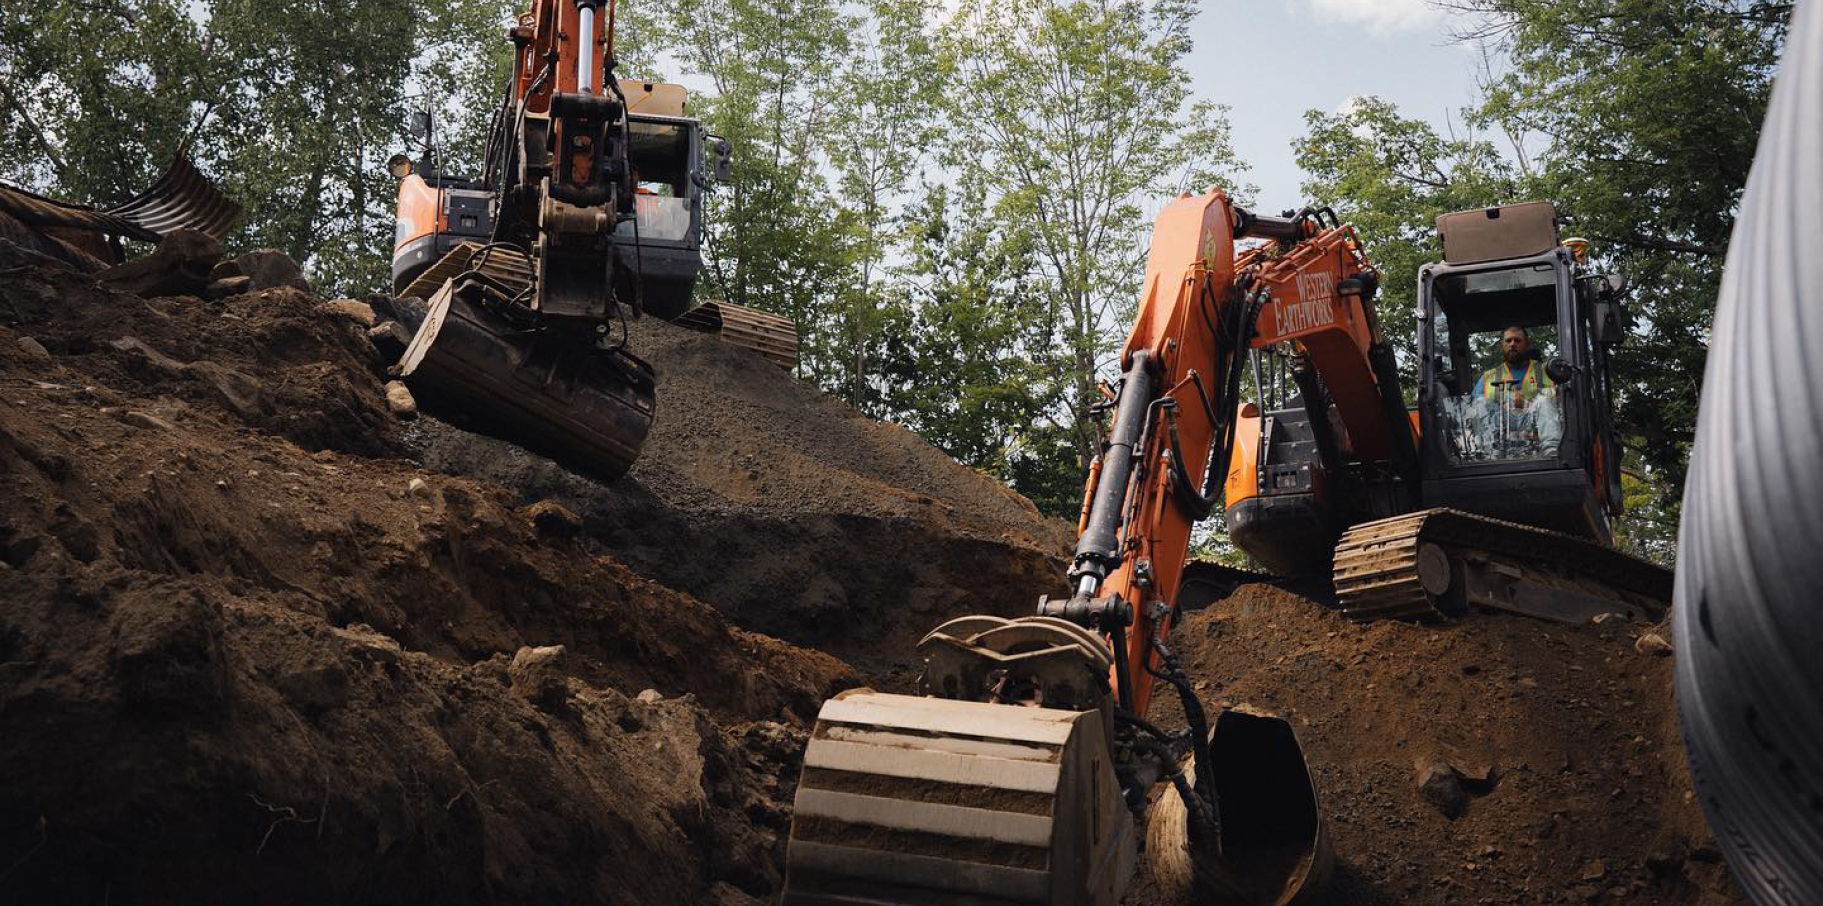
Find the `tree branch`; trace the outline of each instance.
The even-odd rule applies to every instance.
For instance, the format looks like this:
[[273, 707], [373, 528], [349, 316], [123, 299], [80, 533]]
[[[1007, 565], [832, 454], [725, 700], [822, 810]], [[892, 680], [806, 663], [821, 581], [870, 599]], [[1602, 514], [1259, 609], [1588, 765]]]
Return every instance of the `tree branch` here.
[[67, 166], [31, 115], [29, 111], [13, 92], [8, 80], [0, 77], [0, 99], [4, 99], [7, 105], [16, 112], [22, 121], [30, 130], [49, 160], [60, 183], [64, 180], [67, 172]]
[[1596, 235], [1598, 241], [1630, 247], [1717, 257], [1725, 255], [1726, 247], [1705, 244], [1691, 243], [1638, 235], [1624, 236]]

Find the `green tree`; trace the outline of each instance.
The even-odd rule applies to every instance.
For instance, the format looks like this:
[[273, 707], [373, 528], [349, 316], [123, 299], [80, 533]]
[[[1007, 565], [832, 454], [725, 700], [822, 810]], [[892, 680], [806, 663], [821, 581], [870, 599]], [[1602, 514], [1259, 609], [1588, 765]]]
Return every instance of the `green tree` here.
[[1666, 478], [1661, 494], [1677, 498], [1693, 434], [1704, 353], [1723, 261], [1793, 4], [1750, 0], [1467, 0], [1450, 4], [1470, 14], [1463, 37], [1493, 43], [1511, 63], [1509, 69], [1490, 83], [1478, 117], [1541, 146], [1539, 190], [1558, 202], [1575, 230], [1596, 241], [1605, 263], [1632, 279], [1636, 342], [1620, 350], [1619, 365], [1628, 382], [1620, 402], [1623, 420], [1649, 466]]
[[[904, 293], [903, 303], [882, 309], [888, 315], [877, 365], [885, 412], [963, 463], [1001, 477], [1047, 512], [1060, 514], [1077, 503], [1081, 484], [1067, 439], [1034, 415], [1057, 409], [1067, 388], [1054, 380], [1060, 326], [1032, 279], [1037, 267], [1027, 232], [998, 230], [983, 196], [965, 181], [958, 187], [932, 185], [907, 214], [904, 252], [908, 260], [896, 270], [895, 291]], [[1072, 466], [1061, 476], [1051, 464]]]
[[130, 3], [94, 6], [63, 0], [35, 3], [10, 3], [0, 21], [0, 103], [7, 113], [0, 121], [0, 178], [63, 198], [106, 204], [122, 202], [153, 181], [180, 142], [197, 128], [211, 75], [211, 48], [202, 29], [186, 14], [187, 5], [177, 0], [136, 0]]
[[1218, 180], [1228, 182], [1241, 168], [1228, 143], [1223, 109], [1193, 100], [1183, 62], [1192, 49], [1187, 30], [1197, 9], [1185, 0], [1014, 0], [965, 2], [953, 21], [947, 51], [954, 58], [960, 84], [952, 111], [951, 165], [978, 174], [992, 201], [991, 216], [1009, 229], [1026, 229], [1039, 269], [1048, 317], [1058, 323], [1065, 351], [1052, 382], [1068, 387], [1060, 412], [1048, 413], [1075, 452], [1071, 472], [1080, 476], [1095, 451], [1099, 427], [1090, 412], [1107, 355], [1125, 333], [1141, 273], [1147, 224], [1143, 205]]
[[1415, 367], [1415, 313], [1417, 272], [1423, 264], [1441, 260], [1442, 250], [1434, 225], [1438, 214], [1522, 200], [1522, 179], [1491, 142], [1475, 137], [1445, 137], [1423, 121], [1401, 116], [1395, 105], [1375, 97], [1353, 98], [1340, 113], [1306, 112], [1307, 134], [1292, 143], [1298, 164], [1308, 174], [1302, 190], [1313, 203], [1333, 206], [1344, 220], [1357, 226], [1382, 277], [1378, 306], [1385, 332], [1401, 354], [1401, 364], [1408, 372]]
[[697, 97], [695, 107], [710, 130], [730, 140], [735, 149], [731, 184], [710, 196], [705, 252], [707, 271], [704, 291], [730, 301], [790, 316], [799, 325], [806, 371], [826, 388], [840, 383], [840, 342], [827, 336], [836, 326], [828, 309], [845, 284], [851, 252], [823, 164], [831, 100], [854, 21], [835, 0], [679, 0], [663, 22], [663, 45], [680, 60], [684, 70], [708, 77], [713, 91]]
[[270, 5], [249, 0], [218, 0], [210, 7], [207, 28], [218, 86], [205, 100], [216, 107], [210, 139], [197, 156], [220, 173], [224, 191], [250, 207], [238, 244], [276, 247], [310, 268], [314, 277], [332, 291], [372, 290], [385, 286], [394, 191], [382, 164], [393, 149], [416, 37], [416, 10], [403, 0], [323, 6], [298, 5], [275, 17]]
[[837, 73], [826, 140], [829, 165], [835, 173], [843, 224], [849, 231], [850, 273], [833, 306], [834, 328], [828, 336], [845, 345], [845, 357], [830, 349], [830, 359], [842, 361], [837, 392], [863, 413], [879, 414], [873, 353], [897, 321], [893, 307], [905, 294], [891, 285], [886, 272], [897, 236], [893, 227], [899, 198], [911, 187], [927, 152], [941, 132], [934, 99], [942, 95], [945, 72], [926, 23], [937, 7], [933, 0], [868, 0], [862, 21], [851, 36], [850, 54]]

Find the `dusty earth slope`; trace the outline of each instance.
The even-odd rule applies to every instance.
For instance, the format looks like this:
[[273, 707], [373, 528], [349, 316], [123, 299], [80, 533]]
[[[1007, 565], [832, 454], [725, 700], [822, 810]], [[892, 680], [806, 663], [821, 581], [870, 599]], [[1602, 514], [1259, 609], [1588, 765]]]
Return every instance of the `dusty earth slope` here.
[[1041, 519], [1030, 503], [985, 475], [964, 468], [902, 427], [871, 421], [755, 356], [731, 348], [712, 337], [649, 318], [632, 324], [630, 345], [658, 369], [657, 415], [645, 451], [628, 476], [608, 487], [582, 479], [516, 447], [425, 420], [412, 431], [426, 466], [511, 486], [525, 499], [551, 498], [584, 516], [592, 543], [634, 569], [716, 605], [746, 628], [860, 657], [903, 652], [944, 614], [964, 612], [1024, 613], [1062, 578], [1062, 555], [1072, 542], [1065, 524]]
[[[401, 426], [385, 410], [381, 362], [358, 325], [306, 293], [282, 288], [210, 301], [120, 295], [0, 243], [0, 885], [26, 902], [453, 902], [754, 903], [776, 892], [803, 733], [823, 696], [852, 683], [904, 684], [909, 637], [960, 611], [1022, 612], [1056, 582], [1067, 530], [900, 429], [869, 422], [749, 354], [661, 324], [643, 324], [635, 338], [666, 380], [649, 452], [629, 478], [605, 488], [500, 444], [427, 419]], [[1309, 749], [1341, 858], [1333, 903], [1739, 903], [1687, 793], [1665, 659], [1636, 653], [1628, 626], [1569, 628], [1491, 616], [1442, 627], [1351, 625], [1307, 598], [1256, 584], [1190, 616], [1176, 636], [1208, 702], [1246, 702], [1290, 715]], [[1471, 776], [1452, 820], [1418, 790], [1418, 771], [1439, 761]]]
[[358, 326], [292, 288], [222, 299], [137, 299], [0, 248], [0, 779], [0, 875], [24, 901], [138, 902], [579, 900], [601, 902], [745, 902], [776, 887], [784, 814], [772, 778], [794, 751], [793, 730], [852, 675], [839, 661], [730, 627], [713, 608], [641, 577], [556, 531], [542, 537], [512, 497], [486, 485], [418, 471], [382, 402], [378, 360]]
[[[1187, 617], [1172, 635], [1205, 708], [1247, 706], [1286, 716], [1300, 737], [1330, 823], [1338, 860], [1330, 901], [1340, 904], [1546, 904], [1550, 903], [1743, 904], [1692, 795], [1672, 700], [1671, 659], [1635, 649], [1636, 638], [1654, 629], [1618, 620], [1574, 628], [1507, 614], [1479, 614], [1443, 625], [1357, 624], [1314, 602], [1324, 594], [1255, 583]], [[1170, 722], [1178, 720], [1174, 697], [1159, 689]], [[1428, 774], [1434, 781], [1429, 797], [1419, 784]], [[1143, 886], [1137, 902], [1156, 903]]]

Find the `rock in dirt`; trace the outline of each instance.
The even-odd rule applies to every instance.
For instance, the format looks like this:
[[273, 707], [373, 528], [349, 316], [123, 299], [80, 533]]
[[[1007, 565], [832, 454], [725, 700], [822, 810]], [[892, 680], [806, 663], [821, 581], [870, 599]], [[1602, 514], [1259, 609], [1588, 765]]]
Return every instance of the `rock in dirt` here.
[[584, 527], [583, 520], [572, 511], [553, 501], [546, 500], [535, 503], [525, 509], [524, 514], [541, 536], [555, 538], [572, 538], [581, 533]]
[[1451, 765], [1437, 761], [1420, 764], [1417, 780], [1418, 787], [1425, 800], [1445, 816], [1453, 819], [1460, 816], [1467, 806], [1468, 798], [1460, 776]]
[[389, 365], [399, 359], [411, 342], [413, 333], [397, 321], [387, 320], [376, 325], [368, 331], [369, 340], [380, 354], [383, 361]]
[[565, 650], [562, 645], [535, 647], [522, 647], [515, 653], [508, 670], [514, 692], [545, 711], [556, 711], [563, 707], [569, 696], [569, 682], [565, 665]]
[[206, 286], [203, 292], [204, 299], [218, 300], [247, 292], [251, 289], [252, 279], [245, 276], [233, 276], [225, 278], [214, 279]]
[[402, 420], [410, 420], [416, 418], [418, 414], [418, 408], [414, 398], [406, 384], [397, 380], [387, 382], [384, 387], [387, 402], [389, 409], [394, 416]]
[[46, 361], [52, 360], [52, 356], [48, 350], [34, 338], [29, 336], [21, 336], [16, 341], [16, 345], [30, 358]]
[[244, 253], [233, 260], [241, 274], [251, 278], [251, 289], [258, 290], [282, 287], [289, 287], [309, 292], [311, 288], [300, 267], [287, 253], [274, 249], [261, 249]]
[[428, 483], [421, 478], [413, 477], [407, 484], [407, 494], [425, 501], [434, 498], [435, 492]]
[[158, 430], [173, 431], [177, 428], [170, 422], [156, 415], [138, 410], [122, 410], [116, 415], [122, 422], [135, 427]]
[[1656, 632], [1647, 632], [1640, 635], [1635, 644], [1635, 650], [1642, 654], [1663, 657], [1671, 656], [1674, 652], [1673, 644], [1663, 635]]
[[244, 276], [237, 261], [233, 259], [226, 259], [216, 264], [209, 273], [209, 277], [212, 282], [227, 280]]
[[1647, 868], [1654, 874], [1660, 876], [1668, 876], [1676, 874], [1683, 866], [1688, 857], [1688, 848], [1682, 840], [1661, 838], [1647, 855], [1645, 861]]
[[324, 307], [330, 311], [342, 316], [349, 318], [364, 328], [373, 328], [377, 322], [374, 310], [368, 303], [349, 298], [338, 298], [325, 303]]
[[179, 229], [165, 234], [152, 254], [105, 269], [96, 275], [97, 279], [115, 289], [147, 297], [198, 294], [210, 283], [210, 271], [225, 253], [217, 240], [199, 231]]

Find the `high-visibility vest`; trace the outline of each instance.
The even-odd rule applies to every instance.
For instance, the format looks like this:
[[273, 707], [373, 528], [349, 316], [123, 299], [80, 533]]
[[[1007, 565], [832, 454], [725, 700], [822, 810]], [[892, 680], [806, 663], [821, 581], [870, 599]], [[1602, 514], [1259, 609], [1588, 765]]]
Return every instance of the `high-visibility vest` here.
[[1542, 368], [1530, 363], [1521, 378], [1515, 379], [1508, 364], [1503, 361], [1497, 368], [1484, 371], [1481, 380], [1482, 392], [1485, 399], [1491, 402], [1495, 400], [1500, 388], [1518, 385], [1515, 394], [1521, 400], [1535, 396], [1539, 390], [1553, 388], [1554, 384]]

